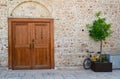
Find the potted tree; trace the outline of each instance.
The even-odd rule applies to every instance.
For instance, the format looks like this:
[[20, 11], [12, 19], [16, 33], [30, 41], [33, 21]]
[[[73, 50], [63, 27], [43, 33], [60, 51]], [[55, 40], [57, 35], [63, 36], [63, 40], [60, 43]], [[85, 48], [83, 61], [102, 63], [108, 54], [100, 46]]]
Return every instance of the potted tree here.
[[[95, 71], [111, 71], [112, 67], [112, 64], [110, 63], [101, 63], [101, 61], [104, 61], [102, 60], [101, 59], [104, 59], [101, 54], [102, 52], [102, 46], [103, 42], [107, 37], [111, 35], [112, 32], [110, 28], [111, 28], [111, 24], [110, 23], [106, 23], [106, 19], [105, 18], [101, 18], [101, 16], [100, 18], [101, 12], [98, 12], [94, 15], [96, 16], [96, 20], [94, 20], [92, 24], [86, 24], [86, 28], [87, 27], [89, 32], [89, 36], [95, 40], [96, 41], [100, 41], [100, 57], [100, 61], [98, 64], [98, 62], [94, 62], [92, 65], [92, 69]], [[105, 67], [100, 67], [103, 65]]]

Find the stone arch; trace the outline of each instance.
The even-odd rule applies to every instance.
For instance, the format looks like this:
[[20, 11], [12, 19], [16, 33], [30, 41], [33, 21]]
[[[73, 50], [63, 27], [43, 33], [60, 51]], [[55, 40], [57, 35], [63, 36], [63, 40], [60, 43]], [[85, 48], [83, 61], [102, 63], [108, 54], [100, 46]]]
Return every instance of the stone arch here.
[[49, 17], [53, 16], [52, 15], [48, 8], [46, 6], [39, 2], [35, 1], [25, 1], [20, 3], [13, 9], [12, 10], [10, 14], [10, 16], [14, 16], [15, 13], [18, 8], [23, 5], [26, 4], [30, 3], [35, 4], [39, 6], [39, 9], [44, 8], [44, 10], [47, 14], [43, 16], [42, 15], [41, 13], [41, 16], [38, 17]]

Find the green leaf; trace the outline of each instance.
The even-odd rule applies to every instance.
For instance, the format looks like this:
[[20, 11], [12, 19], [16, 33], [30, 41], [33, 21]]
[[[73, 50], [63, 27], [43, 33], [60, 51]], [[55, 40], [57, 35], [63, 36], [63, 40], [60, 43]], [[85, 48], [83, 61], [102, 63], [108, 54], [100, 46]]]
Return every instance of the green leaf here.
[[96, 15], [98, 18], [101, 14], [101, 11], [100, 11], [96, 13]]
[[94, 20], [92, 24], [86, 24], [86, 26], [89, 30], [89, 36], [95, 40], [96, 41], [100, 41], [104, 40], [109, 36], [113, 33], [112, 32], [110, 28], [111, 28], [111, 23], [106, 23], [106, 18], [101, 18], [100, 16], [101, 12], [97, 12], [96, 15], [97, 16], [96, 20]]

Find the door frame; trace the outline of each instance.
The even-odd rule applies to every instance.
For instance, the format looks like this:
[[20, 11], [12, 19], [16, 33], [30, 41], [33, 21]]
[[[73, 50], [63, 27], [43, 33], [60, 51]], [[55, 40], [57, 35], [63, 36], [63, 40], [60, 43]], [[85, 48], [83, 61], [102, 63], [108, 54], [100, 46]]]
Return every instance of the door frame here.
[[13, 39], [12, 28], [12, 24], [16, 22], [45, 22], [50, 23], [51, 37], [50, 41], [51, 40], [50, 54], [52, 55], [50, 57], [51, 61], [50, 59], [51, 64], [50, 62], [51, 69], [54, 69], [54, 19], [48, 18], [8, 18], [8, 67], [9, 69], [13, 69]]

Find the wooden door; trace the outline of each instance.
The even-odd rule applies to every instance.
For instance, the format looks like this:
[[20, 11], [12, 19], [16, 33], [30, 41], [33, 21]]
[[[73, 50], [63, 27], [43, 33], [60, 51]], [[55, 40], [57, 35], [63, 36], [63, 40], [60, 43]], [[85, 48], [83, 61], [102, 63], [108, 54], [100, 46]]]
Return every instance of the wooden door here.
[[34, 37], [30, 40], [32, 40], [32, 44], [35, 44], [33, 46], [32, 55], [33, 57], [32, 66], [34, 69], [37, 68], [46, 68], [44, 69], [49, 68], [50, 68], [50, 40], [51, 42], [50, 38], [50, 34], [51, 36], [50, 31], [50, 27], [49, 23], [33, 23], [32, 26], [32, 37]]
[[28, 29], [29, 25], [28, 23], [14, 23], [13, 26], [13, 33], [12, 31], [13, 35], [13, 65], [14, 69], [20, 69], [18, 68], [24, 69], [22, 68], [26, 69], [30, 69], [31, 67], [31, 60], [30, 62], [31, 58], [31, 54], [30, 43], [30, 34], [29, 36], [30, 32], [30, 28], [29, 27]]
[[54, 68], [54, 57], [53, 34], [53, 20], [49, 19], [27, 19], [23, 18], [25, 19], [16, 18], [18, 19], [12, 18], [10, 18], [9, 21], [9, 68], [12, 69], [47, 69]]

